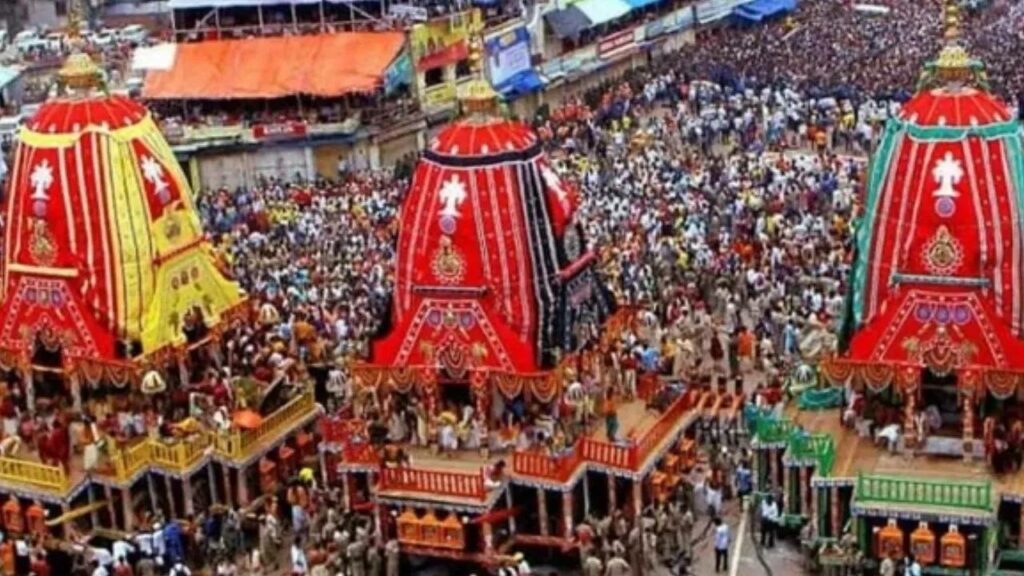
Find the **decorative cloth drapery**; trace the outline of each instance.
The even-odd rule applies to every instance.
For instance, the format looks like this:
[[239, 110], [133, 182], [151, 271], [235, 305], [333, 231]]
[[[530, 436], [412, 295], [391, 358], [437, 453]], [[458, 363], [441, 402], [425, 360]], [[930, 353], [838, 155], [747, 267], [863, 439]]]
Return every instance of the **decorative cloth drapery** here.
[[983, 373], [982, 379], [986, 388], [990, 394], [1000, 400], [1004, 400], [1015, 395], [1024, 381], [1024, 374], [1006, 371], [991, 370]]
[[958, 371], [958, 387], [963, 395], [973, 396], [985, 392], [1000, 400], [1005, 400], [1016, 395], [1024, 381], [1024, 373], [1004, 370], [986, 370], [975, 367], [970, 367]]
[[105, 380], [119, 387], [124, 387], [133, 382], [139, 381], [141, 377], [140, 367], [128, 362], [118, 362], [95, 359], [74, 359], [69, 367], [73, 373], [77, 374], [86, 382], [93, 385]]
[[492, 378], [499, 392], [506, 398], [510, 400], [522, 394], [548, 404], [556, 399], [561, 392], [563, 385], [560, 369], [552, 371], [525, 375], [496, 372], [492, 373]]
[[922, 367], [916, 364], [896, 363], [866, 362], [830, 357], [822, 361], [819, 365], [819, 370], [826, 380], [835, 385], [843, 385], [850, 383], [856, 386], [862, 386], [874, 393], [884, 392], [894, 381], [902, 393], [913, 393], [919, 388]]

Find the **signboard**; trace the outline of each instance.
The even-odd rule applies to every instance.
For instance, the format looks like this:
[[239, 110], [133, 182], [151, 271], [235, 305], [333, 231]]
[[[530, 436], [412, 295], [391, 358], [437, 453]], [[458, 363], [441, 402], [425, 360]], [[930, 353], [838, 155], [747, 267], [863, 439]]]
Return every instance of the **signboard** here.
[[457, 95], [456, 87], [454, 83], [443, 83], [424, 89], [422, 92], [421, 103], [424, 108], [436, 108], [443, 107], [455, 102]]
[[429, 15], [427, 9], [422, 7], [404, 4], [391, 4], [388, 10], [388, 15], [393, 18], [400, 19], [408, 19], [417, 22], [425, 22], [429, 19]]
[[598, 58], [605, 59], [614, 53], [631, 48], [634, 44], [634, 31], [631, 29], [616, 33], [602, 39], [598, 43], [597, 48]]
[[287, 122], [263, 124], [257, 124], [252, 127], [252, 132], [253, 138], [258, 140], [295, 138], [305, 136], [307, 132], [307, 127], [304, 122]]
[[485, 43], [490, 80], [493, 86], [500, 86], [521, 72], [532, 68], [529, 33], [524, 27], [520, 27], [499, 36], [488, 39]]
[[385, 95], [391, 95], [400, 87], [411, 83], [413, 75], [412, 62], [409, 52], [404, 49], [391, 65], [385, 70], [384, 77], [384, 85]]
[[605, 60], [633, 49], [638, 46], [638, 36], [641, 43], [645, 30], [642, 26], [631, 29], [622, 31], [611, 35], [599, 40], [597, 47], [597, 55], [599, 59]]
[[413, 61], [417, 70], [422, 71], [457, 63], [468, 56], [469, 38], [473, 31], [480, 26], [480, 14], [478, 10], [456, 14], [443, 18], [415, 25], [410, 32], [410, 44]]

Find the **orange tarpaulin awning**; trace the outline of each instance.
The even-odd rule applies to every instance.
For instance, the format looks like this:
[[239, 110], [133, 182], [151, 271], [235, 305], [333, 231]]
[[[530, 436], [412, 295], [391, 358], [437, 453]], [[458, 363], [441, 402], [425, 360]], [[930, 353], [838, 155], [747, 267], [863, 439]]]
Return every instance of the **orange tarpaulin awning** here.
[[142, 96], [151, 99], [269, 99], [302, 94], [325, 97], [333, 97], [351, 93], [372, 91], [382, 86], [385, 72], [403, 48], [404, 34], [393, 32], [354, 32], [306, 36], [207, 41], [177, 45], [173, 64], [169, 70], [152, 70], [147, 73]]

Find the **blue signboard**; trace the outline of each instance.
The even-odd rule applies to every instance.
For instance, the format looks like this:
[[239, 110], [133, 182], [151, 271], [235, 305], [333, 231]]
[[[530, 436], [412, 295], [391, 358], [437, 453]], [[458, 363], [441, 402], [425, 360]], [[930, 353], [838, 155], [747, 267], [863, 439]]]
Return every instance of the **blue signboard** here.
[[384, 78], [385, 95], [390, 95], [400, 87], [411, 83], [413, 72], [412, 60], [407, 50], [403, 50], [400, 54], [385, 71]]
[[525, 27], [519, 27], [499, 36], [488, 39], [485, 43], [488, 63], [488, 68], [491, 82], [496, 88], [501, 86], [517, 75], [532, 68], [530, 50], [530, 41], [529, 34]]

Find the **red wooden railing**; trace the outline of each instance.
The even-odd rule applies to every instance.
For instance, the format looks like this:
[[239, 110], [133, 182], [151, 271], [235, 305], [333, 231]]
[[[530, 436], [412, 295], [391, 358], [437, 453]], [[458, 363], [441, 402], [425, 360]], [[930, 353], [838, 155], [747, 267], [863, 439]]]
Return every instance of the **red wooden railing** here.
[[625, 446], [589, 438], [585, 438], [583, 446], [583, 456], [586, 461], [602, 465], [626, 469], [632, 469], [634, 460], [633, 446]]
[[655, 425], [649, 429], [635, 446], [635, 453], [634, 466], [638, 467], [642, 464], [669, 433], [693, 406], [696, 390], [690, 390], [675, 401], [659, 418]]
[[513, 470], [516, 474], [560, 482], [565, 482], [574, 474], [583, 460], [584, 440], [582, 436], [575, 444], [570, 453], [560, 456], [551, 456], [543, 453], [518, 451], [513, 454]]
[[425, 493], [437, 496], [451, 496], [484, 500], [486, 496], [483, 472], [471, 473], [428, 470], [405, 467], [382, 469], [380, 485], [380, 490], [385, 491], [390, 490]]
[[636, 443], [627, 446], [586, 438], [583, 445], [583, 457], [586, 461], [607, 466], [635, 470], [642, 464], [655, 448], [685, 414], [697, 404], [699, 392], [695, 390], [690, 390], [680, 397], [660, 416], [658, 420]]

